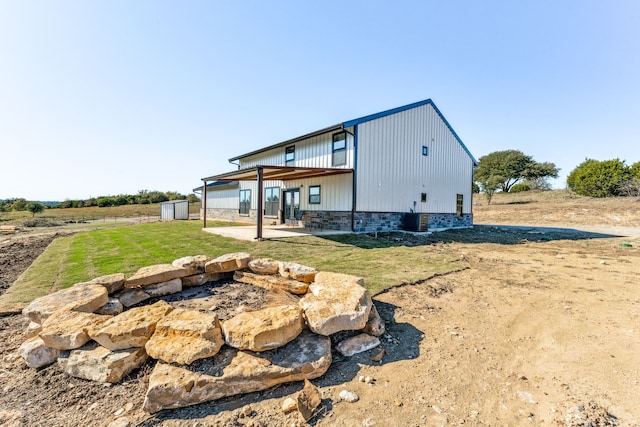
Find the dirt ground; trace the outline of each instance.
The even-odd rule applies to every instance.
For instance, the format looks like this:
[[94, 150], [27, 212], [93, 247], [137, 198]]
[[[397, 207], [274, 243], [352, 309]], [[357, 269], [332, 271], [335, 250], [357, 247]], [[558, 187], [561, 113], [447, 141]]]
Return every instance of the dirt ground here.
[[[336, 354], [328, 374], [312, 382], [320, 388], [323, 399], [320, 411], [308, 424], [320, 426], [420, 426], [479, 425], [640, 426], [640, 236], [637, 228], [626, 228], [626, 238], [598, 232], [484, 226], [473, 229], [444, 232], [425, 237], [397, 233], [379, 234], [379, 238], [406, 245], [429, 245], [435, 251], [457, 254], [467, 269], [413, 284], [401, 284], [373, 298], [388, 327], [382, 339], [386, 353], [380, 362], [371, 361], [373, 350], [347, 359]], [[280, 410], [282, 400], [302, 389], [301, 383], [280, 386], [264, 391], [149, 416], [140, 410], [152, 365], [135, 372], [119, 384], [108, 386], [68, 377], [55, 364], [39, 370], [28, 369], [15, 354], [27, 322], [19, 315], [0, 317], [0, 425], [17, 426], [236, 426], [304, 426], [295, 413], [283, 414]], [[1, 269], [19, 270], [2, 245]], [[355, 404], [342, 401], [338, 395], [343, 389], [355, 392], [360, 398]], [[482, 208], [476, 211], [476, 222], [497, 222], [498, 214], [483, 218]], [[599, 230], [626, 225], [605, 223], [599, 224]], [[585, 226], [578, 221], [561, 223], [567, 227]], [[22, 259], [19, 245], [9, 252]], [[2, 280], [11, 280], [3, 271]]]

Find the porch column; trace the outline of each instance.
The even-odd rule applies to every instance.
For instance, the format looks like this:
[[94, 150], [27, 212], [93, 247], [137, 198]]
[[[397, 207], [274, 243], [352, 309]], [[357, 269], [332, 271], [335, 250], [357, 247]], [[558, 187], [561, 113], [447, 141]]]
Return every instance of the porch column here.
[[257, 240], [262, 240], [263, 236], [263, 168], [258, 165], [257, 170], [258, 193], [257, 198], [258, 209], [257, 216]]
[[203, 228], [207, 228], [207, 182], [205, 179], [204, 182], [202, 196], [203, 216]]

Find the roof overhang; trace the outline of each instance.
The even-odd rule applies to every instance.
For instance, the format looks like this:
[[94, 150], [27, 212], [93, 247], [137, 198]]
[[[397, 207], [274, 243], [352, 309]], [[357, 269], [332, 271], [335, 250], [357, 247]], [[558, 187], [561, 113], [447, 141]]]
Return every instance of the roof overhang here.
[[213, 181], [250, 181], [258, 179], [258, 169], [262, 169], [262, 175], [264, 180], [282, 180], [282, 181], [320, 177], [340, 174], [353, 173], [353, 169], [345, 168], [320, 168], [298, 167], [276, 166], [259, 166], [261, 165], [204, 178], [201, 179], [206, 182]]

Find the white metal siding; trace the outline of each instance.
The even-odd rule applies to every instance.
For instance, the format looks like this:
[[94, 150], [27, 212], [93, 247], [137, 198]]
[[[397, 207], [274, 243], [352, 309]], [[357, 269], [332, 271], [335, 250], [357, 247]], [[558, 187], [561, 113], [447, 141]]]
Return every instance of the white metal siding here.
[[[300, 209], [314, 211], [351, 211], [352, 205], [352, 174], [342, 174], [318, 178], [286, 181], [285, 188], [300, 188]], [[309, 186], [321, 186], [321, 204], [309, 204]]]
[[181, 220], [185, 220], [189, 219], [189, 204], [187, 200], [179, 202], [174, 203], [174, 219]]
[[[301, 167], [312, 167], [329, 168], [334, 167], [332, 164], [332, 137], [333, 133], [328, 133], [290, 144], [295, 146], [295, 160], [292, 166]], [[285, 166], [285, 151], [286, 147], [282, 146], [259, 154], [240, 159], [240, 167], [243, 169], [260, 165]], [[339, 168], [353, 168], [353, 137], [347, 132], [347, 160], [346, 165], [336, 166]]]
[[[412, 209], [417, 212], [448, 213], [456, 213], [456, 194], [464, 194], [463, 213], [471, 213], [471, 188], [473, 168], [473, 161], [431, 105], [427, 104], [422, 106], [360, 124], [358, 130], [357, 201], [357, 210], [368, 212], [408, 212]], [[428, 156], [422, 156], [422, 146], [428, 146]], [[421, 193], [427, 193], [427, 203], [421, 203]]]
[[239, 187], [232, 187], [234, 188], [216, 189], [207, 189], [207, 209], [239, 209]]
[[161, 220], [185, 220], [189, 219], [189, 208], [188, 201], [179, 201], [165, 202], [161, 203]]

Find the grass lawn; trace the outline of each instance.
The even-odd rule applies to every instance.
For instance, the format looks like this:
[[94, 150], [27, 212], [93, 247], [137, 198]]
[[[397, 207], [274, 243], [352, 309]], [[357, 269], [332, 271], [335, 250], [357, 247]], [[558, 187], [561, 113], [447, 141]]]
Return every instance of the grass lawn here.
[[[31, 266], [14, 283], [0, 299], [0, 303], [26, 303], [39, 296], [103, 275], [122, 272], [129, 276], [142, 267], [155, 264], [170, 263], [175, 259], [185, 256], [202, 254], [214, 257], [228, 253], [241, 251], [250, 253], [255, 257], [264, 256], [283, 261], [294, 261], [320, 270], [347, 273], [363, 277], [367, 288], [374, 294], [404, 282], [414, 282], [462, 268], [455, 254], [445, 254], [433, 250], [431, 246], [412, 247], [398, 246], [384, 240], [362, 235], [349, 235], [317, 237], [310, 236], [255, 242], [243, 241], [203, 232], [199, 221], [172, 221], [126, 226], [83, 232], [56, 239]], [[217, 225], [209, 222], [208, 227]]]

